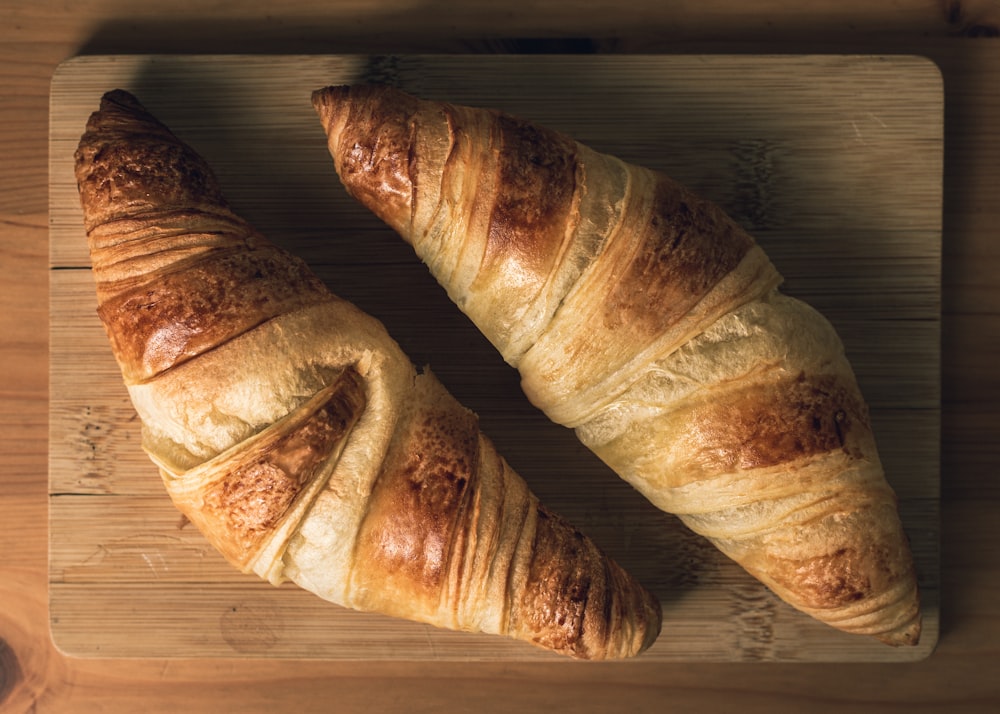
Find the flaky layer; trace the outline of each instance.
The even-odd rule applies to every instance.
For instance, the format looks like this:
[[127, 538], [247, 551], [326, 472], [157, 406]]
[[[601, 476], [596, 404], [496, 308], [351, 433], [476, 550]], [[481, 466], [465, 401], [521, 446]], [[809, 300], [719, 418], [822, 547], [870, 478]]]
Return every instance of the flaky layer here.
[[331, 294], [302, 262], [271, 244], [227, 208], [209, 166], [125, 92], [106, 94], [80, 142], [76, 168], [98, 295], [98, 310], [143, 428], [143, 443], [175, 504], [232, 565], [277, 583], [290, 579], [331, 602], [450, 628], [508, 635], [572, 657], [599, 659], [634, 656], [653, 643], [660, 629], [660, 611], [655, 598], [600, 552], [594, 543], [543, 507], [480, 431], [476, 416], [457, 403], [428, 371], [420, 375], [377, 320]]
[[776, 291], [781, 278], [755, 241], [719, 208], [664, 176], [594, 151], [557, 132], [496, 111], [422, 100], [388, 87], [356, 86], [318, 89], [312, 100], [328, 135], [329, 150], [346, 189], [405, 237], [456, 303], [521, 374], [524, 393], [554, 421], [575, 429], [581, 440], [660, 508], [676, 514], [797, 608], [843, 630], [873, 635], [895, 644], [914, 644], [920, 635], [919, 604], [912, 556], [879, 460], [865, 403], [836, 333], [822, 315]]

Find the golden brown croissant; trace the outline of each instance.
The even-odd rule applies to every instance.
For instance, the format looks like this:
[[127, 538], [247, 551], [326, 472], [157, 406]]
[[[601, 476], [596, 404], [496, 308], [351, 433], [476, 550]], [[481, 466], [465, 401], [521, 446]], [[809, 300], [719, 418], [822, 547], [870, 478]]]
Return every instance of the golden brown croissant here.
[[755, 241], [720, 209], [663, 175], [594, 151], [559, 133], [500, 112], [428, 101], [385, 86], [321, 88], [313, 96], [338, 173], [349, 193], [402, 234], [452, 298], [519, 373], [527, 396], [554, 421], [573, 429], [588, 447], [661, 509], [677, 515], [796, 608], [845, 631], [872, 635], [891, 644], [916, 644], [921, 630], [914, 563], [897, 511], [896, 497], [884, 477], [864, 402], [838, 336], [827, 321], [803, 303], [777, 292], [780, 276]]
[[334, 603], [458, 630], [503, 634], [573, 657], [598, 659], [634, 656], [654, 642], [660, 628], [659, 606], [652, 596], [585, 537], [543, 506], [479, 430], [478, 421], [428, 372], [418, 373], [378, 321], [330, 293], [302, 262], [269, 243], [229, 209], [207, 163], [141, 107], [132, 94], [109, 92], [90, 120], [76, 154], [76, 169], [102, 319], [143, 427], [143, 442], [176, 505], [232, 564], [277, 584], [288, 579]]

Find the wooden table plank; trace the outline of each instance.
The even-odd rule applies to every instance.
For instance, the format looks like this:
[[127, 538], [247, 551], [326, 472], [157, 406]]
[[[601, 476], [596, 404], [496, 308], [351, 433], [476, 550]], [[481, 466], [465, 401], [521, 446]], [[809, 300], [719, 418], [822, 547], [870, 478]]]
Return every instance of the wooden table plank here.
[[[936, 645], [939, 555], [940, 285], [942, 86], [936, 67], [917, 57], [732, 56], [683, 57], [85, 57], [63, 65], [53, 80], [50, 133], [51, 205], [50, 602], [53, 637], [71, 654], [133, 657], [254, 655], [275, 658], [532, 661], [550, 656], [515, 643], [462, 635], [338, 609], [292, 588], [272, 588], [231, 572], [177, 521], [139, 447], [139, 431], [96, 316], [70, 158], [87, 116], [107, 88], [131, 88], [152, 111], [208, 157], [235, 207], [280, 244], [305, 257], [336, 292], [379, 317], [416, 361], [429, 361], [454, 394], [481, 413], [485, 429], [543, 500], [581, 526], [660, 595], [667, 607], [665, 632], [644, 661], [884, 661], [922, 659]], [[566, 431], [545, 422], [521, 397], [514, 375], [446, 300], [405, 246], [340, 190], [307, 94], [317, 86], [378, 76], [427, 95], [504, 108], [565, 130], [599, 148], [662, 169], [721, 203], [752, 230], [788, 278], [788, 290], [822, 308], [841, 332], [870, 402], [920, 568], [926, 620], [925, 639], [917, 649], [895, 650], [831, 630], [788, 609], [740, 570], [615, 478]], [[249, 648], [234, 632], [265, 631]], [[257, 619], [233, 624], [240, 607]]]

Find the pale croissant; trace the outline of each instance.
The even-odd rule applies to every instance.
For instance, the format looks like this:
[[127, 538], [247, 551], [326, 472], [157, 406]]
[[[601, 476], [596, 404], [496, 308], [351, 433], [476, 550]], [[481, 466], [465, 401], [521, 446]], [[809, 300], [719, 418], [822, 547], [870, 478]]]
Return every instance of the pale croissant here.
[[330, 292], [301, 261], [272, 245], [229, 209], [207, 163], [141, 107], [131, 94], [109, 92], [89, 121], [76, 154], [76, 168], [101, 316], [143, 429], [143, 442], [175, 504], [234, 566], [277, 584], [288, 579], [334, 603], [458, 630], [508, 635], [572, 657], [598, 659], [634, 656], [654, 641], [661, 627], [658, 602], [589, 540], [543, 506], [480, 431], [476, 417], [458, 403], [429, 372], [419, 373], [378, 321]]
[[583, 443], [660, 508], [679, 517], [795, 607], [844, 631], [867, 634], [894, 645], [917, 643], [922, 624], [912, 554], [877, 453], [866, 407], [839, 338], [826, 320], [803, 303], [777, 292], [780, 276], [755, 241], [720, 209], [663, 175], [595, 151], [562, 134], [500, 112], [428, 101], [385, 86], [326, 87], [312, 96], [345, 189], [408, 240], [450, 296], [520, 374], [527, 397], [554, 421], [574, 429]]

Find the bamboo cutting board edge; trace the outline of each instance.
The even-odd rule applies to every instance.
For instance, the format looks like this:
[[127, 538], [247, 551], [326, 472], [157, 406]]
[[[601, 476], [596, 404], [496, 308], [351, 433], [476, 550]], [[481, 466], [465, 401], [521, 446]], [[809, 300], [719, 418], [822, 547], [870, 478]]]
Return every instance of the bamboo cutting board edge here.
[[[361, 621], [383, 637], [382, 647], [363, 647], [364, 638], [374, 631], [352, 632], [353, 644], [357, 649], [351, 652], [336, 651], [320, 642], [315, 650], [304, 649], [300, 643], [286, 642], [279, 633], [271, 645], [241, 652], [239, 648], [248, 644], [237, 637], [233, 642], [222, 638], [196, 640], [193, 644], [173, 642], [178, 648], [171, 652], [172, 641], [168, 637], [164, 645], [143, 646], [141, 635], [143, 631], [143, 612], [132, 612], [119, 621], [139, 630], [126, 628], [118, 638], [94, 632], [94, 617], [100, 612], [73, 605], [84, 594], [104, 593], [107, 602], [114, 597], [115, 589], [101, 586], [115, 585], [115, 572], [136, 572], [136, 563], [130, 563], [127, 557], [109, 564], [109, 568], [90, 570], [100, 574], [93, 582], [65, 581], [60, 559], [75, 531], [61, 527], [73, 520], [66, 516], [66, 505], [79, 501], [79, 507], [71, 506], [71, 513], [87, 513], [87, 501], [93, 502], [85, 489], [94, 486], [94, 482], [86, 484], [83, 492], [74, 493], [50, 488], [54, 516], [50, 518], [50, 531], [58, 536], [50, 545], [53, 548], [52, 571], [50, 573], [53, 613], [53, 635], [58, 644], [71, 654], [80, 656], [225, 656], [232, 655], [331, 658], [331, 659], [424, 659], [431, 658], [464, 660], [464, 659], [512, 659], [550, 658], [545, 654], [525, 648], [517, 643], [508, 643], [497, 638], [424, 631], [426, 628], [412, 623], [385, 622], [376, 617], [372, 626], [371, 617], [344, 611], [326, 621], [335, 638], [341, 631], [355, 626], [344, 622]], [[727, 622], [721, 630], [698, 629], [697, 607], [695, 607], [694, 626], [681, 626], [671, 633], [671, 618], [667, 615], [664, 638], [643, 659], [658, 661], [783, 660], [783, 661], [904, 661], [924, 658], [933, 650], [937, 637], [938, 555], [937, 553], [938, 498], [922, 496], [903, 505], [920, 513], [919, 557], [925, 594], [925, 640], [917, 650], [890, 650], [881, 646], [873, 647], [841, 633], [826, 632], [828, 628], [814, 627], [811, 622], [803, 622], [797, 613], [784, 612], [780, 603], [771, 602], [767, 593], [761, 593], [755, 583], [741, 581], [740, 575], [727, 572], [723, 578], [751, 604], [739, 614], [738, 622]], [[61, 350], [71, 342], [70, 330], [81, 329], [92, 336], [99, 327], [95, 320], [88, 324], [86, 317], [80, 317], [76, 308], [68, 309], [62, 279], [77, 270], [60, 270], [60, 268], [82, 268], [87, 264], [79, 245], [66, 240], [67, 230], [71, 233], [77, 209], [66, 197], [73, 192], [68, 190], [65, 164], [57, 165], [57, 157], [65, 158], [67, 146], [76, 138], [71, 127], [59, 123], [66, 118], [65, 107], [58, 100], [68, 96], [81, 104], [75, 110], [75, 120], [79, 119], [79, 107], [94, 108], [93, 95], [99, 83], [128, 76], [150, 63], [160, 63], [156, 81], [145, 80], [148, 87], [156, 87], [158, 81], [163, 88], [177, 82], [184, 84], [178, 76], [171, 76], [171, 67], [182, 68], [180, 72], [203, 71], [215, 80], [229, 73], [242, 72], [244, 81], [255, 72], [264, 72], [270, 78], [263, 85], [263, 92], [276, 91], [284, 96], [288, 87], [280, 87], [273, 73], [275, 68], [287, 70], [293, 64], [305, 60], [318, 81], [319, 73], [333, 67], [343, 69], [365, 65], [367, 73], [372, 71], [372, 63], [360, 57], [267, 58], [175, 57], [176, 58], [110, 57], [86, 57], [65, 64], [53, 79], [50, 139], [54, 140], [51, 159], [53, 172], [52, 214], [53, 240], [49, 243], [53, 269], [53, 344], [57, 347], [52, 357], [53, 383], [56, 388], [66, 384], [65, 362], [58, 361], [73, 353], [71, 348]], [[922, 205], [919, 219], [912, 226], [894, 222], [892, 229], [878, 224], [879, 220], [907, 219], [917, 212], [912, 206], [908, 208], [905, 195], [889, 197], [879, 206], [885, 211], [881, 214], [871, 210], [865, 221], [858, 220], [858, 232], [868, 231], [885, 239], [894, 235], [895, 226], [904, 225], [909, 233], [902, 233], [900, 255], [879, 257], [884, 262], [901, 257], [910, 258], [909, 252], [916, 246], [933, 257], [929, 262], [925, 257], [914, 269], [904, 268], [899, 287], [904, 293], [899, 305], [914, 312], [908, 318], [937, 326], [939, 323], [939, 272], [940, 216], [934, 221], [935, 205]], [[553, 72], [565, 70], [567, 67], [597, 68], [612, 78], [617, 67], [697, 72], [701, 63], [702, 79], [711, 78], [713, 72], [731, 71], [737, 66], [733, 58], [706, 57], [607, 58], [607, 57], [538, 58], [538, 57], [474, 57], [473, 59], [457, 57], [401, 58], [402, 71], [392, 58], [379, 58], [373, 65], [390, 76], [394, 71], [405, 81], [411, 79], [422, 61], [430, 85], [448, 77], [449, 73], [467, 71], [470, 61], [504, 70], [520, 67], [523, 73], [530, 62], [549, 67], [549, 80]], [[855, 81], [863, 81], [866, 71], [875, 78], [872, 81], [902, 80], [902, 101], [926, 102], [927, 107], [938, 108], [940, 101], [940, 78], [932, 76], [935, 70], [920, 58], [762, 57], [739, 58], [741, 68], [767, 65], [769, 72], [779, 67], [791, 72], [795, 67], [809, 66], [815, 77], [823, 78], [823, 69], [829, 72], [847, 68]], [[52, 458], [52, 469], [60, 478], [53, 478], [53, 483], [73, 481], [72, 473], [67, 476], [81, 461], [80, 454], [89, 450], [99, 458], [114, 437], [99, 434], [105, 422], [94, 420], [92, 433], [66, 425], [79, 423], [80, 414], [53, 414], [51, 428], [55, 446], [49, 456]], [[928, 342], [933, 339], [936, 327], [914, 338], [932, 352], [928, 366], [913, 372], [912, 379], [925, 387], [922, 393], [927, 394], [915, 412], [915, 404], [905, 405], [929, 434], [935, 431], [940, 417], [935, 399], [939, 399], [939, 382], [936, 375], [936, 352]], [[258, 599], [248, 605], [249, 612], [274, 613], [261, 603], [278, 602], [278, 608], [289, 607], [293, 617], [308, 611], [310, 618], [324, 619], [322, 608], [316, 608], [316, 602], [302, 607], [304, 601], [299, 594], [289, 596], [287, 588], [276, 589], [273, 593], [267, 587], [246, 586]], [[319, 256], [324, 279], [331, 279], [339, 286], [347, 270], [332, 264], [326, 267], [322, 252], [316, 252], [315, 236], [307, 230], [301, 234], [290, 234], [308, 256]], [[764, 165], [784, 160], [782, 152], [793, 151], [777, 142], [769, 147], [766, 141], [759, 147], [752, 139], [737, 144], [733, 152], [755, 152], [757, 162], [762, 155]], [[717, 138], [707, 129], [704, 135], [699, 134], [691, 155], [708, 155], [706, 184], [710, 189], [717, 177], [714, 175], [715, 145], [709, 143]], [[211, 580], [158, 586], [154, 580], [134, 587], [132, 595], [141, 594], [153, 598], [158, 588], [170, 592], [176, 586], [180, 593], [199, 586], [212, 592]], [[720, 100], [712, 97], [712, 83], [707, 81], [707, 86], [684, 85], [681, 91], [674, 87], [680, 100], [697, 103], [699, 100], [713, 107]], [[175, 131], [185, 127], [185, 121], [206, 137], [213, 137], [209, 118], [198, 118], [194, 112], [172, 107], [181, 120], [181, 126], [174, 125]], [[767, 217], [754, 214], [763, 207], [750, 204], [744, 219], [762, 221], [764, 235], [776, 236], [780, 252], [792, 250], [790, 246], [782, 246], [780, 235], [783, 226], [767, 225]], [[900, 146], [892, 146], [886, 141], [871, 150], [884, 163], [897, 162], [906, 167], [908, 159], [900, 154]], [[879, 123], [906, 117], [904, 108], [866, 119], [874, 125], [849, 127], [862, 140], [867, 137], [863, 134]], [[677, 603], [670, 604], [679, 613], [686, 613], [692, 602], [717, 600], [717, 593], [686, 592]], [[578, 514], [601, 533], [612, 530], [599, 514], [588, 513], [582, 506]], [[816, 276], [811, 276], [807, 259], [792, 259], [790, 265], [803, 268], [802, 278], [795, 277], [803, 285], [817, 285]], [[872, 323], [841, 307], [847, 331]], [[922, 191], [940, 206], [940, 175], [936, 186], [932, 180], [921, 182]], [[940, 133], [929, 134], [908, 148], [939, 148]], [[160, 622], [146, 634], [162, 637], [178, 630], [170, 621]], [[658, 85], [653, 73], [630, 76], [626, 82], [639, 86]], [[142, 461], [136, 455], [137, 430], [119, 429], [120, 433], [131, 433], [130, 456], [123, 463], [138, 463]], [[376, 260], [403, 261], [402, 253], [394, 252], [385, 257], [379, 251], [385, 251], [382, 242], [372, 249]], [[242, 186], [253, 201], [258, 191], [262, 196], [268, 191], [248, 178]], [[927, 484], [918, 489], [922, 494], [935, 489], [939, 481], [936, 471], [924, 475]], [[818, 113], [835, 111], [838, 104], [828, 95], [820, 98]], [[713, 556], [707, 556], [696, 545], [691, 545], [693, 557], [703, 557], [713, 567], [725, 569], [725, 563], [714, 563]], [[597, 500], [627, 498], [617, 493], [608, 497], [602, 484], [591, 490]], [[747, 196], [720, 196], [730, 209], [735, 205], [738, 209]], [[246, 622], [236, 626], [254, 646], [261, 645], [248, 633], [253, 629]], [[889, 314], [885, 319], [888, 326], [906, 330], [904, 321]], [[70, 402], [54, 391], [52, 402], [57, 410]], [[413, 281], [417, 291], [429, 289], [425, 280], [416, 277], [405, 278]], [[823, 162], [823, 156], [804, 156], [809, 166], [819, 166]], [[722, 647], [699, 641], [717, 638], [722, 633], [725, 643]], [[581, 123], [583, 129], [601, 133], [601, 126], [589, 127], [584, 119]], [[224, 160], [220, 171], [225, 185], [229, 168]], [[821, 302], [825, 299], [821, 285], [812, 297]], [[379, 295], [363, 295], [372, 305], [378, 305]], [[829, 299], [837, 306], [841, 297], [835, 290]], [[507, 389], [511, 383], [509, 379], [491, 389]], [[530, 97], [529, 105], [546, 103], [544, 99]], [[762, 120], [751, 111], [748, 121], [760, 123]], [[91, 358], [94, 353], [86, 351], [74, 359]], [[863, 85], [852, 90], [856, 95], [865, 95]], [[848, 89], [843, 78], [831, 84]], [[853, 139], [848, 135], [833, 138], [846, 143]], [[78, 568], [75, 573], [86, 578], [87, 568]], [[720, 599], [716, 604], [721, 612], [728, 606]], [[363, 290], [365, 280], [359, 278], [355, 288]], [[820, 204], [806, 206], [810, 210], [824, 210]], [[488, 401], [492, 393], [485, 387], [483, 398]], [[778, 84], [795, 84], [793, 79], [782, 79]], [[916, 284], [919, 298], [909, 294]], [[488, 351], [474, 353], [487, 360]], [[287, 218], [287, 215], [271, 217], [276, 222]], [[442, 310], [451, 310], [443, 303], [435, 303]], [[719, 162], [720, 172], [727, 169], [725, 162]], [[88, 638], [104, 636], [104, 643]], [[627, 152], [631, 148], [627, 141], [621, 142]], [[127, 410], [127, 404], [109, 407]], [[116, 592], [128, 596], [128, 587]], [[863, 113], [853, 120], [856, 123], [864, 119]], [[393, 636], [398, 634], [399, 640], [394, 648]], [[106, 479], [102, 484], [114, 490], [114, 483], [109, 486]], [[732, 78], [722, 83], [732, 87]], [[361, 264], [372, 257], [366, 253]], [[851, 270], [849, 265], [840, 267], [845, 271]], [[836, 285], [836, 272], [830, 284]], [[331, 198], [338, 209], [343, 206]], [[465, 69], [456, 70], [460, 62]], [[78, 137], [82, 124], [75, 130]], [[256, 626], [263, 626], [263, 621], [257, 621]], [[96, 510], [91, 517], [100, 517]], [[846, 158], [844, 166], [851, 167]], [[289, 616], [282, 615], [287, 624]], [[106, 360], [110, 352], [100, 358]], [[927, 162], [933, 169], [934, 161]], [[692, 646], [684, 648], [685, 641]], [[102, 483], [99, 475], [95, 482]], [[775, 209], [777, 215], [783, 207]], [[295, 602], [294, 606], [282, 603]], [[407, 632], [416, 632], [412, 637]]]

